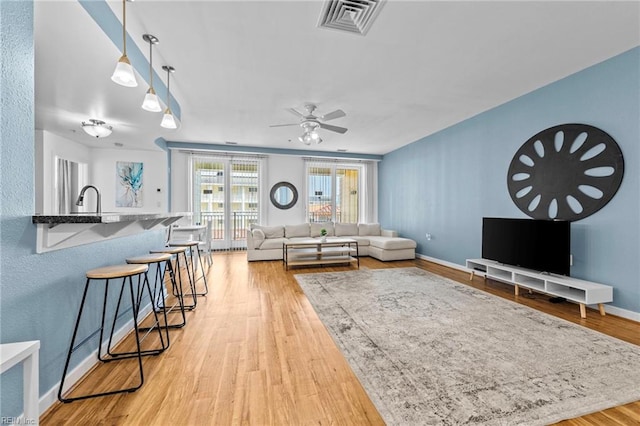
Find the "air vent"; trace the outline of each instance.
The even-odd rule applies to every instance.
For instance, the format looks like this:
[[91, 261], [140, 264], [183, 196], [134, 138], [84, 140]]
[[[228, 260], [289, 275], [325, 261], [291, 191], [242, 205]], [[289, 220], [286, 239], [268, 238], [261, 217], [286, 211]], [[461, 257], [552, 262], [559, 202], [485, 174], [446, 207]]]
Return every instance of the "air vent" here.
[[333, 29], [362, 35], [366, 35], [373, 22], [379, 13], [383, 5], [386, 0], [327, 0], [324, 4], [318, 25], [319, 27]]

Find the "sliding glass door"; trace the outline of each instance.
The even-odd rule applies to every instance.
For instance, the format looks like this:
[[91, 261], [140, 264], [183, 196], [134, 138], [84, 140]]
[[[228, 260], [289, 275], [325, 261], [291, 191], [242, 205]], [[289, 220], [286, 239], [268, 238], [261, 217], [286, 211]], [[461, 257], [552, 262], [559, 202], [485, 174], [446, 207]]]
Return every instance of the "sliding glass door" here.
[[206, 224], [210, 219], [212, 226], [212, 248], [219, 250], [246, 248], [246, 229], [253, 223], [257, 223], [259, 219], [260, 204], [259, 200], [260, 174], [260, 160], [247, 158], [219, 157], [195, 155], [192, 158], [192, 203], [195, 223]]

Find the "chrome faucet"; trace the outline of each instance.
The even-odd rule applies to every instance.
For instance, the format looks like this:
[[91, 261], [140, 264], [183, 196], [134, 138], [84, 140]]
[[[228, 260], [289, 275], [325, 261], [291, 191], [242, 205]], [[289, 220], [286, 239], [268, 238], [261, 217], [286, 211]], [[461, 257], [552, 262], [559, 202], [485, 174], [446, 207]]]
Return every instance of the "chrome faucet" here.
[[101, 195], [99, 190], [96, 186], [92, 185], [85, 185], [82, 189], [80, 193], [76, 202], [77, 207], [78, 206], [83, 206], [84, 196], [86, 190], [90, 188], [94, 189], [95, 190], [97, 195], [97, 199], [96, 214], [100, 215], [102, 213], [101, 210]]

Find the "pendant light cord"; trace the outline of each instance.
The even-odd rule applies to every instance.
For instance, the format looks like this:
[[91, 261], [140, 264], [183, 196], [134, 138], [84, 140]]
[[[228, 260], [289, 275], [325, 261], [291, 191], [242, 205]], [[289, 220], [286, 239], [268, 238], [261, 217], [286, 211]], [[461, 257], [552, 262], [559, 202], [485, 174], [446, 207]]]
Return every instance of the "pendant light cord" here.
[[170, 104], [170, 76], [171, 70], [170, 66], [167, 70], [167, 107], [169, 111], [171, 111]]
[[126, 0], [123, 0], [123, 53], [125, 57], [126, 55]]
[[153, 88], [153, 77], [152, 58], [152, 54], [153, 48], [152, 50], [153, 43], [151, 39], [149, 39], [150, 51], [150, 59], [149, 63], [150, 75], [150, 88]]

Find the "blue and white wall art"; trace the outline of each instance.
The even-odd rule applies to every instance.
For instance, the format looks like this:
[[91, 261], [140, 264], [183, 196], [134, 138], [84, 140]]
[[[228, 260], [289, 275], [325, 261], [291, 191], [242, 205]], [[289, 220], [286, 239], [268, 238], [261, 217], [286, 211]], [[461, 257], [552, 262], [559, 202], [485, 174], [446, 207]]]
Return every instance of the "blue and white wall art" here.
[[122, 162], [118, 161], [116, 164], [117, 182], [116, 187], [116, 207], [143, 207], [143, 195], [142, 191], [143, 183], [143, 162]]

